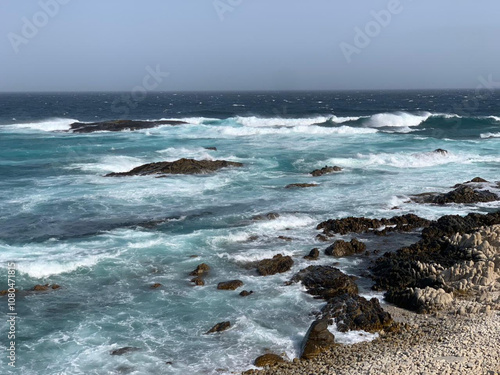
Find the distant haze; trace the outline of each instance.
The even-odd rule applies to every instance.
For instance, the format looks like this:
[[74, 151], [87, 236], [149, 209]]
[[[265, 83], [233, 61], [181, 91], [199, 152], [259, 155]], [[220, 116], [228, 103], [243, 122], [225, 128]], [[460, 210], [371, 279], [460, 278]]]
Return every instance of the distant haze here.
[[[491, 77], [500, 83], [500, 0], [471, 1], [467, 0], [368, 0], [346, 1], [318, 0], [147, 0], [3, 0], [0, 4], [0, 91], [130, 91], [139, 86], [147, 91], [248, 90], [331, 90], [362, 89], [474, 88], [479, 85], [479, 77]], [[150, 71], [157, 70], [156, 77]]]

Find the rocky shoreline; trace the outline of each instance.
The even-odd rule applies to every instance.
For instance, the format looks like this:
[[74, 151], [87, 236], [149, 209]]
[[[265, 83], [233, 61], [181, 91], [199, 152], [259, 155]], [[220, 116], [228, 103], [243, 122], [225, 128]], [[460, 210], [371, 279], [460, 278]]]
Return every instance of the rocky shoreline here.
[[[300, 359], [283, 358], [269, 353], [254, 363], [265, 368], [246, 371], [244, 375], [255, 374], [500, 374], [500, 247], [500, 212], [486, 214], [446, 215], [433, 222], [414, 215], [395, 216], [389, 219], [349, 218], [330, 220], [318, 224], [318, 239], [329, 243], [338, 235], [355, 234], [389, 236], [395, 232], [422, 230], [420, 240], [395, 252], [386, 252], [376, 259], [370, 267], [374, 290], [385, 291], [385, 300], [381, 303], [376, 299], [368, 300], [358, 295], [358, 288], [353, 278], [330, 266], [309, 266], [293, 276], [290, 282], [301, 282], [308, 293], [327, 302], [304, 337]], [[426, 194], [426, 199], [414, 200], [424, 204], [473, 203], [498, 200], [498, 196], [476, 185], [487, 181], [477, 178], [472, 181], [456, 185], [455, 190], [445, 194]], [[361, 330], [380, 334], [374, 341], [351, 345], [338, 345], [328, 326], [335, 323], [340, 332]], [[356, 256], [365, 252], [365, 245], [353, 237], [351, 242], [337, 240], [323, 251], [324, 255], [333, 257]], [[314, 248], [304, 259], [317, 259], [322, 251]]]

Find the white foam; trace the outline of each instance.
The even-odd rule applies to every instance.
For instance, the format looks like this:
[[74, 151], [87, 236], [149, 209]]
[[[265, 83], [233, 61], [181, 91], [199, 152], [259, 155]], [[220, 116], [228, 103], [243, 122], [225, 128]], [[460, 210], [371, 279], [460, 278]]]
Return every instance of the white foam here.
[[6, 125], [5, 128], [10, 129], [29, 129], [43, 131], [60, 131], [69, 130], [72, 123], [79, 122], [75, 119], [55, 118], [51, 118], [53, 119], [48, 119], [37, 122], [25, 123], [14, 124], [10, 125]]
[[324, 127], [312, 125], [307, 126], [297, 126], [289, 128], [284, 128], [246, 127], [242, 128], [224, 127], [219, 130], [222, 136], [242, 136], [265, 135], [290, 135], [295, 134], [318, 135], [344, 135], [367, 134], [372, 134], [377, 132], [377, 129], [363, 128], [356, 128], [347, 126], [333, 127]]
[[500, 122], [500, 117], [498, 116], [489, 116], [486, 118], [492, 119], [496, 121]]
[[126, 172], [136, 167], [146, 163], [147, 162], [138, 158], [119, 155], [121, 156], [105, 156], [101, 158], [98, 162], [94, 163], [75, 163], [65, 168], [69, 169], [78, 169], [83, 171], [96, 172]]
[[221, 120], [216, 118], [196, 117], [188, 117], [186, 118], [162, 118], [158, 120], [148, 120], [151, 121], [183, 121], [189, 124], [195, 125], [199, 125], [205, 123], [203, 122], [216, 121]]
[[34, 278], [45, 278], [51, 276], [72, 272], [82, 267], [88, 268], [97, 264], [103, 257], [102, 255], [98, 255], [94, 256], [90, 256], [84, 259], [77, 261], [64, 262], [50, 261], [22, 262], [17, 262], [17, 268], [20, 273], [24, 273]]
[[365, 123], [366, 126], [374, 128], [385, 127], [399, 127], [404, 128], [417, 126], [428, 119], [433, 114], [427, 112], [417, 115], [404, 112], [397, 112], [395, 113], [383, 113], [372, 115]]
[[190, 158], [206, 160], [212, 160], [214, 159], [210, 153], [206, 149], [202, 148], [196, 148], [174, 147], [169, 147], [169, 148], [157, 151], [159, 153], [163, 155], [162, 161], [173, 161], [178, 160], [181, 156], [185, 158]]
[[322, 116], [311, 118], [263, 118], [253, 116], [249, 117], [238, 117], [234, 118], [235, 121], [245, 126], [250, 127], [264, 127], [285, 126], [289, 127], [309, 125], [323, 123], [331, 119], [331, 117]]
[[488, 132], [489, 133], [484, 133], [480, 134], [480, 137], [484, 139], [491, 138], [500, 138], [500, 132], [496, 133], [492, 133]]
[[334, 327], [336, 326], [329, 326], [329, 331], [335, 335], [335, 342], [342, 344], [350, 345], [362, 342], [369, 342], [379, 337], [379, 333], [371, 333], [360, 330], [358, 331], [349, 331], [344, 333], [337, 331]]

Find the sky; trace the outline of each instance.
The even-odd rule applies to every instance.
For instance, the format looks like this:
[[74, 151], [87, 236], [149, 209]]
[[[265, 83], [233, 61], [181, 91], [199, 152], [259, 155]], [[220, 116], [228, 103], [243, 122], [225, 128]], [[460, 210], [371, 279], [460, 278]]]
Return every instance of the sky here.
[[476, 88], [480, 77], [492, 76], [494, 81], [500, 81], [500, 0], [355, 0], [141, 0], [1, 0], [0, 5], [0, 91], [129, 91], [138, 87], [156, 91], [331, 90]]

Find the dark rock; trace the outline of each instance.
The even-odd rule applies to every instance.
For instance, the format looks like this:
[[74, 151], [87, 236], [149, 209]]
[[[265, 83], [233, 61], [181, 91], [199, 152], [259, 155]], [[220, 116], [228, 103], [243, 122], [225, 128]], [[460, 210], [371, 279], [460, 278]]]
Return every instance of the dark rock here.
[[155, 283], [151, 285], [150, 288], [152, 289], [156, 289], [162, 286], [163, 285], [159, 283]]
[[334, 319], [337, 324], [337, 329], [341, 332], [346, 332], [350, 330], [362, 330], [373, 333], [382, 330], [386, 330], [394, 324], [390, 314], [384, 311], [380, 305], [378, 299], [373, 298], [369, 301], [362, 297], [346, 293], [335, 297], [329, 300], [327, 305], [322, 310], [323, 318], [328, 319]]
[[249, 296], [250, 295], [254, 293], [253, 291], [247, 291], [245, 290], [239, 293], [239, 295], [243, 297]]
[[192, 159], [187, 159], [183, 158], [173, 162], [159, 162], [146, 164], [135, 168], [128, 172], [106, 174], [106, 177], [138, 176], [161, 174], [204, 174], [213, 172], [222, 168], [231, 167], [240, 167], [244, 164], [222, 160], [202, 160], [200, 161]]
[[217, 151], [217, 148], [215, 147], [205, 147], [206, 150]]
[[280, 217], [281, 216], [277, 213], [275, 213], [271, 212], [264, 215], [257, 215], [252, 218], [254, 220], [274, 220]]
[[437, 153], [439, 153], [443, 155], [449, 154], [448, 153], [448, 151], [443, 149], [437, 148], [439, 149], [437, 149], [432, 152]]
[[316, 357], [323, 352], [335, 345], [334, 336], [328, 329], [328, 321], [324, 319], [314, 321], [305, 336], [302, 345], [302, 350], [301, 359], [312, 359]]
[[189, 274], [191, 276], [200, 276], [206, 274], [210, 269], [210, 268], [207, 264], [203, 263], [199, 265], [198, 265], [196, 269]]
[[47, 291], [49, 289], [50, 285], [48, 284], [43, 285], [37, 284], [39, 285], [35, 285], [32, 289], [32, 291]]
[[265, 276], [269, 275], [273, 275], [277, 273], [282, 273], [286, 272], [290, 270], [294, 263], [290, 256], [283, 256], [282, 254], [278, 254], [271, 259], [265, 259], [258, 262], [257, 266], [257, 270], [260, 275]]
[[202, 277], [196, 277], [192, 279], [191, 278], [191, 282], [192, 282], [197, 286], [204, 286], [205, 284], [205, 282]]
[[386, 232], [406, 232], [417, 228], [426, 227], [430, 224], [429, 220], [424, 219], [412, 214], [406, 214], [408, 215], [396, 216], [389, 219], [372, 219], [361, 217], [349, 217], [341, 219], [331, 219], [320, 223], [317, 227], [318, 230], [323, 230], [323, 234], [327, 236], [331, 236], [334, 234], [361, 233], [369, 232], [385, 226]]
[[70, 125], [70, 131], [77, 133], [90, 133], [98, 131], [112, 131], [135, 130], [146, 129], [155, 127], [163, 125], [182, 125], [187, 123], [183, 121], [172, 121], [168, 120], [160, 121], [144, 121], [122, 120], [116, 120], [112, 121], [108, 121], [93, 123], [74, 123]]
[[230, 328], [231, 325], [229, 321], [225, 321], [227, 322], [222, 322], [217, 324], [204, 334], [218, 333], [226, 330]]
[[111, 351], [111, 355], [117, 355], [119, 356], [124, 354], [141, 350], [140, 348], [132, 347], [124, 347], [119, 349]]
[[295, 184], [290, 184], [285, 187], [286, 189], [297, 188], [301, 188], [314, 187], [319, 186], [318, 184], [310, 183], [293, 183]]
[[476, 177], [474, 178], [470, 181], [468, 182], [473, 183], [487, 183], [488, 181], [479, 177]]
[[293, 282], [301, 282], [306, 288], [308, 293], [328, 300], [329, 299], [345, 293], [352, 294], [358, 294], [358, 288], [355, 282], [348, 276], [338, 269], [330, 266], [310, 266], [295, 274], [291, 280]]
[[294, 238], [283, 236], [278, 236], [278, 240], [279, 239], [286, 241], [292, 241], [293, 239]]
[[325, 166], [324, 168], [315, 170], [310, 173], [312, 176], [317, 177], [327, 174], [331, 174], [331, 173], [343, 171], [341, 170], [343, 169], [337, 166], [330, 167], [332, 166]]
[[222, 290], [235, 290], [240, 287], [244, 285], [244, 283], [240, 280], [232, 280], [230, 281], [222, 282], [217, 285], [217, 289]]
[[341, 257], [348, 256], [361, 253], [366, 250], [366, 245], [362, 242], [361, 242], [356, 239], [353, 239], [349, 242], [341, 240], [335, 241], [334, 244], [325, 249], [325, 254], [327, 255]]
[[60, 285], [56, 284], [54, 284], [50, 287], [54, 290], [61, 288]]
[[260, 356], [255, 360], [254, 365], [258, 367], [274, 366], [274, 365], [285, 362], [285, 361], [281, 356], [274, 354], [266, 354], [261, 356]]
[[487, 190], [478, 190], [466, 185], [459, 185], [456, 189], [444, 194], [440, 194], [426, 193], [410, 197], [415, 203], [426, 203], [442, 205], [450, 203], [466, 204], [470, 204], [484, 202], [490, 202], [500, 200], [499, 196]]
[[318, 248], [315, 248], [311, 250], [308, 255], [304, 256], [304, 259], [309, 260], [315, 260], [319, 258], [320, 253]]

